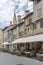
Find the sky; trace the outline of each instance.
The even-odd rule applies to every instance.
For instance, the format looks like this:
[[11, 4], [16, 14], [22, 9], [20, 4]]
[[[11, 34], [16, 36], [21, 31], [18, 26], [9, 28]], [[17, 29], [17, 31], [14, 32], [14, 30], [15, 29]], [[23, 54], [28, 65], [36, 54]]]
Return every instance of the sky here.
[[29, 0], [0, 0], [0, 28], [4, 28], [6, 26], [10, 25], [10, 21], [13, 21], [14, 11], [16, 12], [16, 15], [21, 15], [23, 17], [25, 15], [24, 11], [27, 10], [32, 11], [33, 7], [33, 6], [32, 2], [29, 2]]

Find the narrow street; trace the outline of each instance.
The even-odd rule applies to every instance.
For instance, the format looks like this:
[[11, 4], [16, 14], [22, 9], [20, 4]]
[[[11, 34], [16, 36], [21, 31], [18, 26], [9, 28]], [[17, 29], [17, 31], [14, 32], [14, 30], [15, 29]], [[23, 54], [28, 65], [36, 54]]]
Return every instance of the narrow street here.
[[15, 55], [13, 55], [6, 53], [0, 52], [0, 65], [43, 65], [43, 62], [38, 61], [31, 59], [23, 57], [20, 57], [19, 55], [19, 57]]

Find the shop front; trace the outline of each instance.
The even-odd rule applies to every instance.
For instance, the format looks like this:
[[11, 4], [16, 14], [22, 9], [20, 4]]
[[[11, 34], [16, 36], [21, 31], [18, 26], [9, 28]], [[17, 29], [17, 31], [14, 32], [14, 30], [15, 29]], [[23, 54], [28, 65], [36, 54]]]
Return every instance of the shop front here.
[[2, 44], [2, 49], [8, 51], [9, 51], [9, 44], [11, 43], [5, 42], [3, 43]]
[[41, 50], [43, 50], [43, 34], [39, 34], [39, 35], [30, 36], [28, 37], [20, 38], [12, 42], [15, 44], [17, 44], [17, 50], [21, 50], [28, 51], [33, 51], [37, 52]]

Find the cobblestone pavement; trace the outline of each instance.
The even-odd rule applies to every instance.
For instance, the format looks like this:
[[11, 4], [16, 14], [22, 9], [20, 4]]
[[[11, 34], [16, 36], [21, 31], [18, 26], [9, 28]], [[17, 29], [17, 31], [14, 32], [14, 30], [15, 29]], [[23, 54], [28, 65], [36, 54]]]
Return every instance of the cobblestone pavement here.
[[0, 52], [0, 65], [43, 65], [43, 62], [38, 61], [31, 59], [27, 58], [14, 55], [13, 55], [6, 53]]

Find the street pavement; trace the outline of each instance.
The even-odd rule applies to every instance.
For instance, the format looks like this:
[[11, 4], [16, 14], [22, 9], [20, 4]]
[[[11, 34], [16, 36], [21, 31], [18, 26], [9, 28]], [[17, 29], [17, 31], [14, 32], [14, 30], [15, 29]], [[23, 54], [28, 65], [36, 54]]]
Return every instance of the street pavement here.
[[18, 56], [9, 54], [7, 53], [0, 52], [0, 65], [43, 65], [43, 62], [42, 62], [28, 58]]

